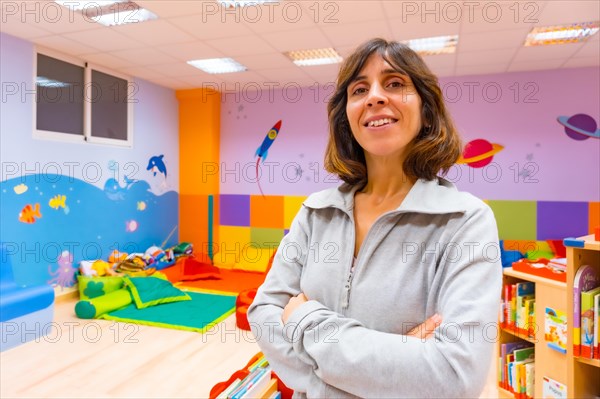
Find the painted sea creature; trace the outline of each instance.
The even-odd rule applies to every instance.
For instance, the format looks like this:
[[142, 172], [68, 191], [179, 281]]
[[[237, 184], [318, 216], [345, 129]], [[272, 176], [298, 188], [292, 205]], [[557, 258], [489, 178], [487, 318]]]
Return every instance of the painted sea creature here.
[[55, 277], [47, 281], [47, 284], [60, 286], [61, 288], [70, 287], [75, 283], [75, 276], [77, 269], [73, 265], [73, 256], [69, 252], [65, 250], [60, 255], [57, 260], [58, 267], [56, 271], [52, 271], [51, 266], [48, 266], [48, 271], [50, 275]]
[[120, 186], [116, 179], [110, 178], [105, 182], [104, 190], [108, 198], [112, 200], [124, 200], [127, 189]]
[[25, 193], [28, 189], [28, 186], [23, 183], [21, 183], [13, 188], [14, 192], [18, 195]]
[[278, 135], [282, 124], [282, 120], [279, 120], [269, 131], [265, 137], [262, 143], [256, 151], [254, 156], [257, 156], [256, 169], [256, 174], [257, 182], [260, 192], [264, 197], [264, 194], [260, 185], [259, 172], [259, 163], [260, 161], [264, 162], [268, 155], [268, 151], [271, 146]]
[[35, 222], [37, 217], [37, 220], [43, 216], [40, 212], [40, 204], [36, 203], [32, 208], [32, 204], [27, 204], [22, 210], [19, 214], [19, 221], [30, 224]]
[[167, 173], [166, 166], [163, 160], [164, 155], [162, 154], [158, 156], [154, 156], [150, 158], [147, 168], [147, 170], [149, 170], [154, 173], [153, 174], [155, 177], [157, 172], [164, 174], [165, 178], [167, 177]]
[[143, 211], [145, 210], [147, 206], [146, 202], [142, 201], [138, 201], [137, 204], [137, 210], [139, 211]]
[[65, 209], [66, 207], [65, 200], [66, 202], [66, 196], [64, 195], [60, 195], [60, 194], [55, 196], [49, 200], [49, 206], [54, 209], [58, 209], [59, 207]]
[[137, 230], [138, 226], [138, 222], [134, 220], [130, 220], [125, 222], [126, 226], [125, 230], [127, 231], [125, 232], [134, 232]]

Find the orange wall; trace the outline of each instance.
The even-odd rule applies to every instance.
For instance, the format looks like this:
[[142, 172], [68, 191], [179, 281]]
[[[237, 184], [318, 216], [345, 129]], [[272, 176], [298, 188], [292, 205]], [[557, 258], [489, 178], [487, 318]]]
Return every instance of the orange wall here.
[[206, 253], [209, 240], [208, 231], [208, 196], [212, 194], [214, 203], [213, 216], [213, 241], [218, 242], [216, 225], [218, 226], [219, 173], [220, 113], [221, 100], [220, 93], [209, 89], [177, 90], [176, 95], [179, 102], [179, 142], [180, 176], [179, 233], [180, 241], [193, 243], [196, 251]]

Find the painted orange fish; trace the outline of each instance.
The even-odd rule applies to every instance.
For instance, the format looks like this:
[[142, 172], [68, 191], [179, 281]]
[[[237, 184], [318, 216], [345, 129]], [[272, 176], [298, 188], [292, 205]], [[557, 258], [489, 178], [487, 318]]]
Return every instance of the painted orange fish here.
[[40, 212], [40, 204], [36, 203], [34, 207], [33, 207], [29, 204], [26, 205], [19, 214], [19, 221], [23, 222], [24, 223], [33, 223], [36, 221], [36, 217], [41, 218], [42, 216]]

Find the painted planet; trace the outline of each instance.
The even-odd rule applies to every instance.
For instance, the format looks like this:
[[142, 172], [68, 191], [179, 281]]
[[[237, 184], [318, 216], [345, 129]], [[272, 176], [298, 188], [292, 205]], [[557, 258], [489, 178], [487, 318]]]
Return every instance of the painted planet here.
[[571, 138], [578, 141], [586, 140], [591, 137], [596, 138], [600, 138], [600, 129], [597, 129], [596, 121], [590, 116], [586, 114], [577, 114], [570, 117], [560, 116], [557, 119], [559, 123], [565, 127], [565, 133]]
[[497, 144], [493, 144], [484, 139], [476, 139], [466, 144], [462, 155], [456, 163], [464, 163], [474, 168], [480, 168], [486, 166], [493, 160], [493, 156], [504, 148], [502, 145]]

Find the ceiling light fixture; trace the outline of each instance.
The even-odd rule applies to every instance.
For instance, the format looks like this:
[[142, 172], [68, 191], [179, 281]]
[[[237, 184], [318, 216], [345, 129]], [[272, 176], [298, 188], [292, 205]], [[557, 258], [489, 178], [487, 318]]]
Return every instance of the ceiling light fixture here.
[[332, 64], [339, 63], [344, 59], [332, 48], [324, 48], [320, 49], [316, 49], [291, 51], [284, 54], [293, 61], [297, 66], [310, 66]]
[[588, 22], [569, 25], [538, 27], [532, 28], [527, 37], [524, 46], [535, 46], [561, 44], [580, 42], [587, 39], [599, 31], [599, 21]]
[[441, 36], [408, 40], [402, 42], [421, 55], [433, 55], [455, 53], [458, 40], [458, 35], [454, 35], [452, 36]]
[[58, 4], [67, 8], [77, 11], [83, 10], [87, 8], [100, 8], [127, 1], [128, 0], [53, 0]]
[[240, 72], [246, 71], [247, 69], [245, 66], [230, 58], [216, 58], [214, 59], [203, 59], [187, 61], [188, 64], [193, 66], [206, 72], [212, 74], [218, 74]]
[[81, 12], [85, 18], [101, 24], [105, 26], [113, 26], [134, 23], [138, 23], [150, 20], [157, 19], [157, 15], [150, 11], [141, 7], [133, 1], [125, 0], [53, 0], [57, 3], [65, 7]]
[[146, 9], [140, 8], [135, 9], [126, 9], [115, 12], [92, 17], [93, 20], [105, 26], [113, 26], [131, 23], [137, 23], [157, 19], [157, 15]]

